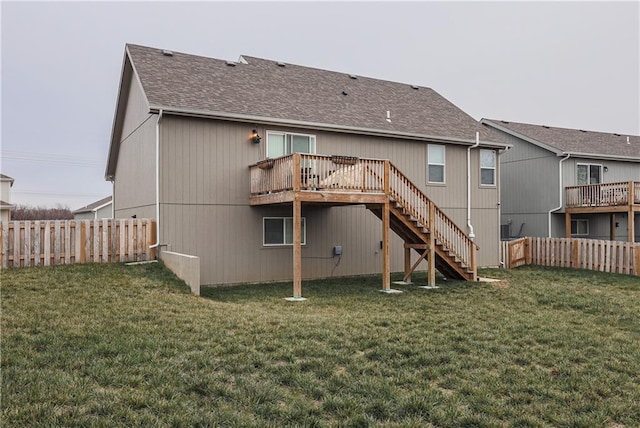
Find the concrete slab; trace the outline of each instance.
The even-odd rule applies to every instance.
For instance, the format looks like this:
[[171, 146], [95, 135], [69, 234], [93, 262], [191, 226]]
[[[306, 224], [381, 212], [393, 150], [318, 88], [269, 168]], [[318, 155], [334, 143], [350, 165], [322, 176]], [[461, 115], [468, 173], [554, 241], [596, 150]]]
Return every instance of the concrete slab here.
[[484, 277], [478, 277], [478, 281], [480, 282], [484, 282], [491, 283], [500, 282], [504, 280], [499, 279], [488, 278]]

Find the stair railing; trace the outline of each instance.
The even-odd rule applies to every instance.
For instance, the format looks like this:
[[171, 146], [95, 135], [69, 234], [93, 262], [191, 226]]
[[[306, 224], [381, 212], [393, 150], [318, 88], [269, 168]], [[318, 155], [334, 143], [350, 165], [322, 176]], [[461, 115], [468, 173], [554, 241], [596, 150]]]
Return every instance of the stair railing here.
[[[404, 208], [405, 212], [418, 221], [419, 225], [434, 233], [435, 240], [439, 243], [460, 262], [472, 271], [476, 271], [475, 261], [476, 244], [435, 204], [395, 166], [390, 164], [390, 197]], [[434, 213], [434, 224], [429, 224], [429, 205], [433, 205]]]

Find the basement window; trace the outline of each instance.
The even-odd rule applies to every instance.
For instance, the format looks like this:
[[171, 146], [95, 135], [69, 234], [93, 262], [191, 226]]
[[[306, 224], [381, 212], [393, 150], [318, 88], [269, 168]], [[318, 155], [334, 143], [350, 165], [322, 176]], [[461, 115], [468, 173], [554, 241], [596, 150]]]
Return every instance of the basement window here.
[[589, 219], [571, 219], [571, 236], [589, 236]]
[[[263, 246], [289, 246], [293, 245], [293, 217], [263, 217]], [[301, 223], [302, 234], [301, 241], [302, 245], [306, 245], [306, 218], [302, 216]]]

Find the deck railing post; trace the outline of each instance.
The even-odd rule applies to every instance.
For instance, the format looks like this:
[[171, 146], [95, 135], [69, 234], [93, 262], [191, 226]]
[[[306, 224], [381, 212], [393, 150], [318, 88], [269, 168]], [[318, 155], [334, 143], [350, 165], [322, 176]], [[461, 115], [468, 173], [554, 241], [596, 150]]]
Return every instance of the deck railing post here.
[[300, 191], [301, 187], [302, 170], [301, 169], [301, 158], [299, 153], [293, 153], [293, 170], [292, 175], [293, 181], [292, 186], [293, 184], [293, 191], [296, 192]]
[[383, 180], [384, 192], [386, 195], [390, 195], [390, 161], [388, 160], [384, 160], [384, 171]]

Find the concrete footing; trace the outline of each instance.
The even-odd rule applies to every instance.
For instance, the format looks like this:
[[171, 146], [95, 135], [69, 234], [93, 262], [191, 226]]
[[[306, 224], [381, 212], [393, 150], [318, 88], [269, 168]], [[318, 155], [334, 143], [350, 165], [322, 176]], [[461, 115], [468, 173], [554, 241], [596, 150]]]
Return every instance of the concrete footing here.
[[288, 298], [284, 298], [284, 300], [292, 302], [297, 302], [306, 301], [307, 299], [308, 298], [300, 297], [286, 297]]
[[387, 294], [398, 294], [403, 293], [403, 291], [394, 289], [382, 289], [378, 291]]

